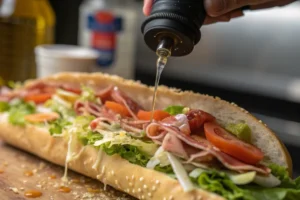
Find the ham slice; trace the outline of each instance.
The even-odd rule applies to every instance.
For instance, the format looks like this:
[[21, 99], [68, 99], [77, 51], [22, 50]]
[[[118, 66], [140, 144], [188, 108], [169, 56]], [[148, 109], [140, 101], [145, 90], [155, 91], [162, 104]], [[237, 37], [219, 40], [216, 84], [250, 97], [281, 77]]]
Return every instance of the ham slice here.
[[187, 159], [188, 159], [188, 155], [183, 146], [182, 142], [176, 136], [171, 134], [167, 134], [164, 138], [162, 145], [162, 147], [164, 150], [174, 154], [182, 158]]
[[146, 130], [147, 136], [152, 139], [163, 139], [167, 133], [175, 136], [181, 140], [183, 142], [188, 145], [197, 149], [205, 151], [209, 153], [218, 159], [225, 167], [234, 171], [242, 172], [243, 171], [254, 171], [258, 172], [262, 174], [269, 174], [271, 170], [264, 166], [260, 165], [255, 166], [246, 164], [224, 153], [217, 149], [211, 144], [206, 140], [203, 138], [199, 137], [196, 139], [192, 137], [181, 132], [179, 128], [174, 126], [165, 124], [161, 122], [159, 123], [156, 122], [149, 125]]
[[144, 110], [138, 103], [134, 101], [122, 92], [120, 91], [118, 87], [114, 87], [111, 93], [111, 95], [112, 99], [118, 103], [119, 103], [125, 106], [128, 110], [130, 114], [134, 119], [138, 119], [136, 115], [137, 114], [139, 110]]

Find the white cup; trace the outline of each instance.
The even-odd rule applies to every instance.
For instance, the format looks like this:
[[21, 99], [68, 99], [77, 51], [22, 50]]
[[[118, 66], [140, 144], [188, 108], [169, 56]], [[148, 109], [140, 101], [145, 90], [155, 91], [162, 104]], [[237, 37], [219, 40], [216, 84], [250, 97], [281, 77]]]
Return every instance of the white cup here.
[[47, 76], [61, 72], [92, 72], [93, 68], [96, 64], [97, 59], [99, 56], [98, 52], [94, 50], [73, 45], [40, 45], [35, 48], [36, 61], [37, 69], [37, 75], [39, 78]]

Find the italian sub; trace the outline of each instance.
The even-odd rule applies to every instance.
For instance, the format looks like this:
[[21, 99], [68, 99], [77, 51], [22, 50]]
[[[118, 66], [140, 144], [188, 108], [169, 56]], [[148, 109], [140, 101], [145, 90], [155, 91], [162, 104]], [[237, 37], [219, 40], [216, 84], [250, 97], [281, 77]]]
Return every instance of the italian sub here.
[[51, 162], [65, 167], [65, 174], [62, 180], [68, 183], [68, 170], [73, 170], [102, 182], [139, 199], [172, 200], [266, 200], [289, 200], [300, 199], [300, 180], [290, 178], [292, 167], [291, 159], [285, 147], [276, 136], [266, 125], [238, 106], [214, 97], [168, 88], [163, 86], [159, 87], [155, 112], [151, 112], [153, 89], [137, 82], [99, 73], [62, 73], [40, 79], [30, 80], [22, 84], [15, 84], [13, 89], [2, 88], [0, 96], [0, 137], [6, 142]]

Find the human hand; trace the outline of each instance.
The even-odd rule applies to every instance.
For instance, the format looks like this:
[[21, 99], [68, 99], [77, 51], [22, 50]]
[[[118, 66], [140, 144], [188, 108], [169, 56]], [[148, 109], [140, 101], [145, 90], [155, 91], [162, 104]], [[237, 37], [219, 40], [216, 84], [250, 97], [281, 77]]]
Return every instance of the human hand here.
[[[279, 6], [283, 6], [293, 2], [296, 0], [204, 0], [204, 4], [207, 14], [204, 24], [210, 24], [218, 22], [227, 22], [234, 18], [243, 16], [243, 10], [242, 8], [246, 6], [250, 9], [252, 10], [268, 8]], [[152, 6], [153, 0], [144, 0], [144, 6], [143, 11], [146, 16], [150, 15]]]

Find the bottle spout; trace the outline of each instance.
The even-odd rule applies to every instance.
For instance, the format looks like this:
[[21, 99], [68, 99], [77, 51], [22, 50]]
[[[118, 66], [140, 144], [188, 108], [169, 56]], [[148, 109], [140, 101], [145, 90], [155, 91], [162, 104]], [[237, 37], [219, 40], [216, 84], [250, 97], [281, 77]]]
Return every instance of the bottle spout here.
[[172, 38], [168, 37], [163, 37], [165, 38], [162, 38], [158, 45], [156, 52], [157, 56], [162, 57], [163, 57], [167, 58], [171, 56], [173, 47], [174, 47], [174, 40]]

